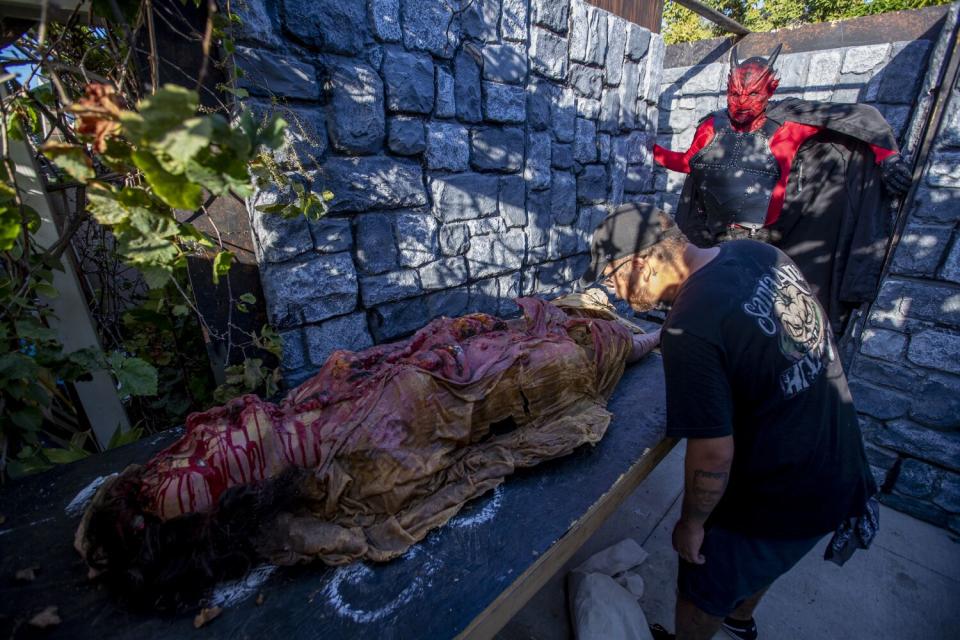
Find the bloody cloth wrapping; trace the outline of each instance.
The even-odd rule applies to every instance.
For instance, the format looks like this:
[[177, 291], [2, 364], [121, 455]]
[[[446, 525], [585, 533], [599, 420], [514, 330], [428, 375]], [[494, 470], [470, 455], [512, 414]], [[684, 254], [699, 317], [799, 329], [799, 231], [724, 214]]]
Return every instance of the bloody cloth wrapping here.
[[163, 550], [165, 540], [230, 554], [248, 547], [249, 562], [265, 560], [282, 566], [315, 559], [336, 565], [362, 559], [385, 561], [396, 557], [454, 515], [469, 500], [497, 486], [516, 469], [568, 454], [581, 444], [598, 442], [611, 419], [604, 404], [621, 376], [632, 345], [631, 331], [618, 321], [595, 318], [589, 309], [564, 310], [534, 297], [517, 300], [526, 318], [509, 322], [483, 314], [436, 319], [407, 340], [355, 352], [335, 351], [320, 371], [275, 405], [250, 395], [188, 418], [185, 436], [141, 466], [133, 465], [98, 491], [77, 532], [76, 546], [94, 571], [135, 573], [139, 582], [165, 581], [169, 565], [188, 566], [187, 574], [221, 578], [212, 560], [184, 560], [182, 550]]

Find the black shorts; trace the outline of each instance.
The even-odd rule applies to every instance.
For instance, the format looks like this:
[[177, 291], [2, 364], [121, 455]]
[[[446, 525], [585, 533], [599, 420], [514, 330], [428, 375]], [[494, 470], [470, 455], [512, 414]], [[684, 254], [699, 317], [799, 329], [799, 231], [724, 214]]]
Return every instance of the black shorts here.
[[765, 538], [753, 537], [714, 525], [706, 531], [701, 553], [707, 559], [703, 565], [695, 565], [680, 559], [678, 577], [678, 591], [685, 598], [707, 614], [718, 617], [726, 617], [750, 596], [767, 587], [796, 564], [823, 538], [824, 534], [811, 538], [795, 539]]

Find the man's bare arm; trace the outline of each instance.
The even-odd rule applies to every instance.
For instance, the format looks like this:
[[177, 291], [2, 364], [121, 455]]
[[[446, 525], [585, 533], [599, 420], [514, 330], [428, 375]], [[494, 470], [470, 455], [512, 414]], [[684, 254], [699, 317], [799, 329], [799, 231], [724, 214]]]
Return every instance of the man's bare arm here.
[[702, 526], [719, 502], [727, 486], [734, 450], [732, 435], [718, 438], [696, 438], [688, 439], [685, 461], [685, 486], [681, 520]]

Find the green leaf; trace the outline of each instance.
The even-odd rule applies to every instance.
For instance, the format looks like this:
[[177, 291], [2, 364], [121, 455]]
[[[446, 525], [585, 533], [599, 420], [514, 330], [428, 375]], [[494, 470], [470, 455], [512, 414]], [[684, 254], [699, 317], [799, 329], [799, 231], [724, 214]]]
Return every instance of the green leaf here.
[[22, 221], [20, 213], [16, 206], [5, 206], [0, 203], [0, 251], [8, 251], [13, 248], [22, 231]]
[[239, 300], [245, 303], [250, 304], [255, 304], [257, 300], [255, 296], [251, 293], [247, 292], [239, 296]]
[[213, 261], [213, 284], [219, 284], [220, 277], [221, 277], [229, 273], [229, 272], [234, 256], [230, 251], [222, 251], [217, 253]]
[[89, 203], [88, 210], [101, 225], [112, 226], [124, 223], [129, 217], [129, 208], [121, 202], [117, 192], [98, 186], [88, 190], [87, 195]]
[[152, 265], [141, 265], [139, 268], [143, 276], [146, 283], [150, 289], [160, 289], [165, 286], [172, 276], [172, 271], [170, 268]]
[[8, 352], [0, 356], [0, 381], [7, 380], [32, 380], [36, 378], [39, 367], [35, 360], [24, 354], [17, 352]]
[[171, 173], [164, 168], [152, 153], [142, 150], [132, 152], [133, 163], [143, 172], [147, 182], [155, 194], [165, 203], [174, 208], [192, 211], [198, 209], [202, 201], [202, 189], [200, 185], [192, 182], [185, 176]]
[[59, 297], [60, 293], [53, 285], [41, 282], [34, 287], [35, 292], [51, 300]]
[[147, 396], [157, 395], [158, 374], [156, 369], [144, 360], [134, 357], [127, 357], [114, 351], [109, 358], [115, 376], [120, 384], [120, 392], [125, 394]]
[[172, 315], [180, 317], [185, 316], [189, 314], [189, 308], [185, 305], [176, 305], [171, 308]]
[[285, 131], [288, 125], [284, 119], [274, 114], [260, 129], [254, 147], [261, 145], [271, 149], [277, 149], [283, 144]]
[[118, 425], [106, 446], [107, 450], [118, 448], [118, 447], [138, 441], [144, 434], [143, 429], [138, 427], [126, 431], [122, 431], [120, 425]]
[[199, 151], [210, 145], [213, 132], [213, 126], [210, 117], [195, 117], [185, 120], [184, 124], [166, 135], [153, 146], [162, 153], [157, 154], [157, 158], [167, 171], [177, 174], [183, 173], [188, 161], [195, 157]]
[[94, 178], [95, 174], [91, 160], [81, 145], [76, 145], [56, 143], [48, 143], [41, 147], [42, 152], [53, 160], [56, 165], [77, 181], [85, 182]]
[[121, 113], [120, 120], [127, 137], [142, 144], [160, 140], [196, 114], [199, 100], [196, 92], [177, 85], [165, 84], [153, 95], [141, 101], [138, 105], [138, 113], [128, 112]]
[[17, 334], [20, 338], [32, 341], [55, 341], [59, 338], [57, 330], [44, 326], [37, 321], [31, 318], [26, 318], [15, 321], [15, 327]]
[[42, 427], [43, 419], [43, 414], [39, 408], [31, 406], [26, 406], [9, 412], [9, 417], [14, 424], [26, 431], [38, 431]]
[[89, 452], [72, 444], [67, 448], [52, 448], [42, 449], [42, 453], [54, 464], [64, 464], [80, 460], [89, 456]]

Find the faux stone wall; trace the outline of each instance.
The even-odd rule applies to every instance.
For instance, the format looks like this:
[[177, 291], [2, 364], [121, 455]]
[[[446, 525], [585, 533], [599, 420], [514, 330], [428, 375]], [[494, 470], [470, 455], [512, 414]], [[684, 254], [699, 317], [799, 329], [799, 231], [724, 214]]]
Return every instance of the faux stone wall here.
[[[917, 40], [784, 54], [776, 62], [781, 83], [775, 94], [774, 100], [790, 97], [842, 103], [870, 103], [882, 112], [902, 142], [923, 77], [931, 42], [924, 40]], [[727, 57], [708, 64], [664, 69], [661, 86], [658, 143], [668, 149], [683, 150], [689, 147], [699, 121], [709, 113], [726, 107], [726, 88], [729, 69]], [[671, 212], [677, 204], [685, 175], [659, 167], [655, 170], [659, 204]]]
[[287, 383], [296, 384], [317, 370], [335, 348], [356, 349], [409, 334], [436, 316], [479, 311], [508, 315], [517, 311], [512, 299], [519, 295], [561, 293], [586, 267], [589, 233], [610, 208], [625, 201], [653, 198], [652, 155], [664, 48], [661, 37], [578, 0], [275, 0], [234, 0], [232, 7], [244, 19], [237, 35], [238, 87], [249, 93], [245, 104], [261, 112], [278, 111], [292, 124], [287, 144], [274, 158], [290, 179], [316, 191], [331, 190], [330, 214], [318, 221], [262, 214], [254, 207], [294, 197], [291, 188], [260, 191], [249, 205], [269, 318], [283, 335]]
[[[960, 533], [960, 230], [960, 86], [949, 87], [947, 106], [917, 192], [908, 206], [906, 223], [878, 297], [870, 311], [850, 376], [852, 393], [860, 414], [870, 460], [876, 477], [885, 487], [884, 503]], [[948, 19], [955, 22], [957, 10], [954, 6]]]

